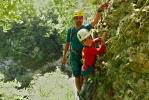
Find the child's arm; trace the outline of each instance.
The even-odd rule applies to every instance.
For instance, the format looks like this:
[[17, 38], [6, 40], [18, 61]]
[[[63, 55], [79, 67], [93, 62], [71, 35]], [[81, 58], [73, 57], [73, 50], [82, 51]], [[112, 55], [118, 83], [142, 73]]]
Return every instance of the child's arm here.
[[[106, 34], [105, 33], [100, 37], [96, 38], [92, 41], [95, 43], [103, 41], [101, 42], [103, 43], [104, 42], [106, 38]], [[101, 40], [101, 39], [102, 39], [103, 40]]]
[[101, 38], [101, 45], [100, 43], [99, 48], [92, 48], [92, 50], [91, 54], [93, 55], [97, 55], [102, 54], [105, 50], [105, 44], [106, 34], [103, 34]]
[[105, 45], [103, 44], [101, 44], [99, 48], [88, 48], [88, 53], [92, 55], [98, 55], [102, 54], [105, 50]]
[[105, 45], [103, 44], [101, 44], [99, 48], [97, 48], [96, 56], [97, 55], [102, 54], [105, 50]]
[[102, 54], [105, 50], [105, 44], [106, 34], [103, 34], [101, 38], [101, 43], [100, 48], [97, 48], [97, 50], [98, 54]]

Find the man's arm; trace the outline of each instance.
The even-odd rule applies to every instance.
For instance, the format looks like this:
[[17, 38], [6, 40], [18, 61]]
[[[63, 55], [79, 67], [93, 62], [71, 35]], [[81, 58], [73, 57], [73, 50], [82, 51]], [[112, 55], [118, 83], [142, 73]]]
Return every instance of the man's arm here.
[[98, 24], [99, 21], [102, 15], [102, 13], [101, 12], [106, 9], [107, 9], [110, 3], [108, 2], [103, 4], [97, 9], [97, 11], [95, 17], [93, 21], [92, 23], [91, 21], [91, 25], [90, 23], [91, 27], [93, 27]]
[[90, 24], [92, 28], [93, 26], [94, 28], [95, 24], [96, 26], [99, 21], [102, 15], [102, 13], [96, 12], [95, 18], [94, 18], [93, 22], [90, 23], [92, 24]]
[[62, 64], [65, 64], [66, 62], [66, 55], [69, 48], [70, 44], [69, 42], [66, 42], [63, 53], [62, 62]]

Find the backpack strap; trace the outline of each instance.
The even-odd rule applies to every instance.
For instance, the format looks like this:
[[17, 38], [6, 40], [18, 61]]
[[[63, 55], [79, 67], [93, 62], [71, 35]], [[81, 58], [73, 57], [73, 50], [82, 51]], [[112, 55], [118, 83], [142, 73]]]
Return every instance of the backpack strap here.
[[76, 27], [71, 27], [70, 36], [70, 43], [72, 39], [72, 33], [73, 35], [74, 29]]
[[[70, 46], [70, 51], [78, 55], [81, 55], [79, 52], [73, 49], [71, 43]], [[70, 36], [70, 42], [71, 42], [73, 34], [74, 34], [74, 31], [75, 27], [71, 27]]]
[[[75, 26], [71, 27], [70, 38], [70, 42], [72, 39], [72, 35], [74, 31], [75, 27], [73, 27]], [[84, 24], [83, 27], [84, 29]]]

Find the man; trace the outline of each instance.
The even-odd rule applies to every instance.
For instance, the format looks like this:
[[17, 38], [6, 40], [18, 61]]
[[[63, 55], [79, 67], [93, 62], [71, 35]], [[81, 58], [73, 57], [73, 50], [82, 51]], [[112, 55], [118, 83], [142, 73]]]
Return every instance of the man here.
[[75, 83], [77, 90], [77, 91], [79, 95], [83, 82], [83, 78], [81, 74], [81, 69], [82, 65], [81, 60], [82, 59], [81, 54], [83, 47], [83, 46], [79, 41], [77, 37], [77, 33], [80, 29], [84, 28], [88, 30], [89, 31], [98, 23], [102, 14], [102, 11], [106, 9], [109, 5], [109, 3], [104, 3], [104, 4], [100, 6], [97, 10], [94, 20], [89, 24], [85, 25], [83, 25], [84, 15], [85, 14], [81, 11], [76, 11], [74, 14], [75, 27], [69, 28], [68, 27], [67, 34], [66, 43], [64, 49], [64, 51], [62, 59], [62, 64], [65, 64], [66, 62], [66, 54], [70, 46], [70, 63], [72, 70], [73, 75], [75, 78]]

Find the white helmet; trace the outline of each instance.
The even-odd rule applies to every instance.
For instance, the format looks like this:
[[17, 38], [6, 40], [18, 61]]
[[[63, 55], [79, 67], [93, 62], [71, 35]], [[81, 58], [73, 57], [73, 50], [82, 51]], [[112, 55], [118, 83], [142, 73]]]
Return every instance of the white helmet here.
[[77, 37], [80, 42], [84, 40], [89, 36], [92, 34], [86, 29], [84, 28], [80, 30], [79, 30], [77, 34]]

